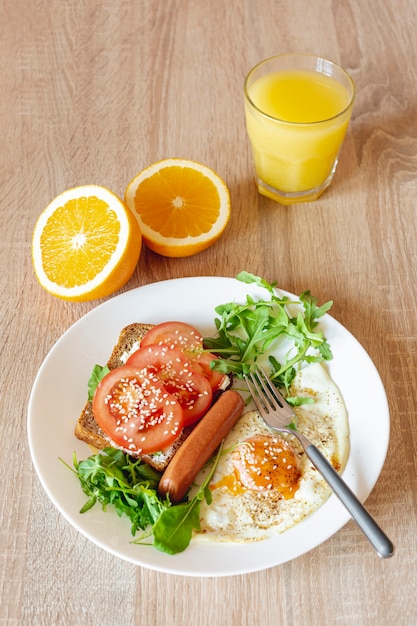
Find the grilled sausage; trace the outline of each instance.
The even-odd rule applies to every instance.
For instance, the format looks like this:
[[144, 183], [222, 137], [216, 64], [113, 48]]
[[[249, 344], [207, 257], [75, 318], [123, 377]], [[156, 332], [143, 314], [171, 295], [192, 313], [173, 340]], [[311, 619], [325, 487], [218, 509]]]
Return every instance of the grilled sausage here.
[[158, 488], [159, 493], [164, 496], [168, 493], [172, 503], [177, 503], [182, 500], [199, 472], [234, 425], [242, 414], [244, 409], [244, 402], [242, 396], [234, 390], [227, 390], [219, 398], [195, 427], [176, 453], [174, 457], [161, 477]]

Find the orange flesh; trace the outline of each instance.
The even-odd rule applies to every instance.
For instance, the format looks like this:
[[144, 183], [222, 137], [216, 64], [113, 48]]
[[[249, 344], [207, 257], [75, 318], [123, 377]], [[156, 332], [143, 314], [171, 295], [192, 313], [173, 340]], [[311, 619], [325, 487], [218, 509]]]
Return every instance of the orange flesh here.
[[206, 176], [191, 168], [172, 166], [163, 169], [141, 183], [138, 188], [135, 198], [135, 206], [145, 224], [165, 237], [182, 238], [189, 236], [195, 237], [210, 231], [220, 214], [220, 198], [216, 187]]
[[[106, 202], [94, 196], [89, 196], [70, 200], [55, 211], [46, 224], [41, 237], [42, 256], [44, 271], [51, 281], [64, 287], [70, 288], [85, 284], [101, 272], [110, 260], [116, 249], [119, 240], [120, 224], [116, 214]], [[49, 241], [53, 241], [53, 248], [48, 245]]]

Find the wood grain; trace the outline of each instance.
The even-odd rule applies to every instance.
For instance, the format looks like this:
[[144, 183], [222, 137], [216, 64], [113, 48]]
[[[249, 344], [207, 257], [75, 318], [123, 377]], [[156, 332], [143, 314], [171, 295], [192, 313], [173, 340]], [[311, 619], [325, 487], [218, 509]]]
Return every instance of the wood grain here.
[[[209, 0], [122, 0], [113, 3], [94, 0], [45, 1], [5, 0], [0, 4], [0, 54], [1, 62], [0, 129], [1, 232], [0, 245], [0, 369], [2, 373], [0, 426], [2, 491], [0, 523], [0, 625], [162, 625], [219, 624], [409, 626], [416, 623], [417, 450], [417, 290], [417, 82], [415, 77], [417, 6], [412, 0], [343, 0], [262, 0]], [[308, 288], [322, 300], [334, 299], [333, 315], [358, 338], [379, 369], [391, 408], [391, 439], [386, 464], [366, 504], [396, 544], [396, 555], [388, 561], [379, 561], [352, 521], [319, 548], [291, 562], [259, 573], [216, 579], [184, 578], [141, 569], [120, 560], [94, 546], [71, 527], [49, 501], [32, 467], [26, 436], [27, 405], [33, 381], [44, 358], [62, 332], [99, 303], [69, 304], [51, 297], [38, 286], [31, 267], [31, 236], [37, 216], [53, 197], [66, 188], [87, 183], [103, 184], [121, 196], [128, 182], [142, 168], [165, 157], [192, 158], [216, 169], [230, 187], [233, 211], [230, 225], [221, 240], [209, 250], [188, 259], [166, 259], [144, 249], [134, 275], [124, 290], [168, 278], [204, 275], [233, 276], [243, 268], [260, 275], [295, 293]], [[262, 58], [288, 51], [313, 52], [344, 65], [356, 81], [357, 95], [352, 119], [333, 184], [318, 202], [286, 208], [256, 194], [244, 123], [242, 86], [245, 73]]]

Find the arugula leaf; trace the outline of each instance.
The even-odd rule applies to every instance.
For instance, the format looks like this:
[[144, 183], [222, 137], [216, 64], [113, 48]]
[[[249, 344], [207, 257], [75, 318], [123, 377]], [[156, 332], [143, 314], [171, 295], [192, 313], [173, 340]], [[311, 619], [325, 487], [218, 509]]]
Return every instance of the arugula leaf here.
[[191, 501], [179, 504], [171, 507], [163, 511], [153, 528], [154, 546], [159, 550], [171, 554], [175, 554], [184, 551], [188, 546], [191, 540], [194, 528], [197, 532], [200, 528], [200, 521], [199, 517], [201, 500], [202, 501], [204, 497], [207, 503], [211, 504], [211, 492], [209, 488], [209, 484], [215, 471], [222, 449], [221, 445], [216, 456], [212, 467], [208, 475]]
[[316, 324], [315, 320], [323, 316], [331, 307], [333, 303], [331, 300], [320, 307], [316, 306], [317, 302], [317, 298], [311, 295], [310, 291], [303, 291], [300, 296], [300, 300], [304, 305], [306, 325], [312, 329]]
[[101, 366], [96, 364], [93, 369], [88, 382], [88, 400], [92, 402], [94, 395], [95, 391], [99, 383], [104, 377], [104, 376], [110, 372], [109, 366]]
[[73, 462], [74, 470], [61, 459], [61, 461], [76, 474], [79, 479], [83, 492], [88, 496], [88, 500], [79, 512], [84, 513], [90, 509], [99, 501], [104, 512], [110, 503], [119, 516], [125, 515], [130, 519], [132, 536], [134, 536], [139, 528], [144, 530], [155, 523], [163, 511], [170, 506], [170, 502], [159, 497], [157, 491], [157, 487], [160, 477], [159, 473], [139, 459], [133, 459], [122, 451], [109, 447], [79, 463], [74, 452]]
[[143, 539], [153, 534], [155, 547], [161, 551], [171, 554], [183, 551], [191, 541], [193, 530], [199, 530], [200, 526], [199, 514], [201, 501], [205, 498], [208, 504], [212, 503], [209, 484], [216, 468], [222, 449], [221, 444], [212, 467], [206, 478], [191, 501], [172, 506], [168, 497], [163, 501], [157, 493], [157, 487], [161, 474], [139, 459], [135, 460], [120, 450], [108, 448], [79, 462], [74, 452], [73, 459], [73, 468], [60, 459], [79, 479], [83, 491], [89, 498], [79, 512], [84, 513], [92, 508], [97, 502], [101, 504], [102, 510], [106, 511], [108, 505], [112, 505], [118, 515], [129, 517], [131, 524], [131, 532], [134, 537], [139, 529], [145, 531], [139, 539], [131, 541], [135, 544], [143, 543]]
[[272, 294], [274, 294], [273, 288], [278, 284], [274, 282], [270, 284], [262, 278], [245, 271], [241, 271], [236, 277], [236, 279], [242, 282], [249, 284], [254, 283], [261, 287], [265, 288]]
[[[332, 355], [330, 347], [321, 331], [317, 329], [318, 321], [332, 306], [331, 300], [318, 308], [317, 298], [311, 295], [310, 291], [304, 291], [297, 300], [291, 301], [287, 296], [279, 297], [275, 290], [276, 282], [270, 283], [260, 277], [244, 271], [239, 273], [235, 278], [247, 284], [254, 284], [266, 290], [267, 297], [256, 300], [248, 294], [243, 304], [232, 302], [219, 305], [215, 309], [217, 316], [215, 322], [217, 333], [215, 337], [204, 338], [205, 347], [222, 357], [211, 363], [211, 367], [224, 373], [232, 373], [240, 377], [252, 371], [261, 357], [267, 355], [271, 366], [270, 376], [275, 385], [288, 391], [298, 368], [304, 363], [331, 359]], [[290, 346], [281, 364], [271, 355], [280, 345], [289, 342]], [[297, 311], [294, 316], [289, 312], [293, 305], [297, 305]], [[293, 403], [304, 403], [302, 399], [295, 399]], [[303, 312], [299, 311], [301, 305]]]

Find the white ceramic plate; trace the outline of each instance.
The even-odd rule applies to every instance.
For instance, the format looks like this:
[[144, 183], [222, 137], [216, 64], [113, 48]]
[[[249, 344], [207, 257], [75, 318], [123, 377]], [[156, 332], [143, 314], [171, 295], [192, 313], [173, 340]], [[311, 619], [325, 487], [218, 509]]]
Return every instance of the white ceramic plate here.
[[[265, 291], [230, 278], [208, 277], [194, 277], [156, 283], [132, 290], [105, 302], [80, 319], [59, 339], [42, 364], [33, 386], [28, 409], [28, 438], [34, 466], [45, 491], [63, 516], [82, 534], [100, 547], [129, 562], [158, 571], [191, 576], [225, 576], [259, 571], [289, 561], [316, 547], [335, 533], [350, 519], [344, 507], [334, 495], [317, 511], [283, 534], [267, 540], [251, 544], [227, 544], [193, 540], [189, 548], [179, 555], [169, 556], [151, 547], [131, 544], [130, 521], [116, 516], [109, 508], [104, 514], [99, 504], [83, 515], [78, 512], [87, 499], [80, 489], [78, 480], [57, 458], [62, 457], [71, 465], [74, 450], [80, 461], [91, 454], [90, 447], [74, 438], [75, 423], [86, 401], [87, 383], [94, 364], [106, 362], [122, 328], [132, 322], [156, 323], [168, 320], [179, 320], [194, 324], [204, 336], [214, 335], [215, 306], [233, 300], [243, 302], [248, 293], [265, 297]], [[343, 477], [362, 502], [366, 499], [378, 479], [387, 451], [390, 427], [387, 400], [378, 372], [366, 352], [352, 335], [330, 316], [326, 315], [320, 324], [332, 348], [334, 359], [328, 363], [330, 374], [341, 390], [348, 409], [351, 438], [351, 451]]]

